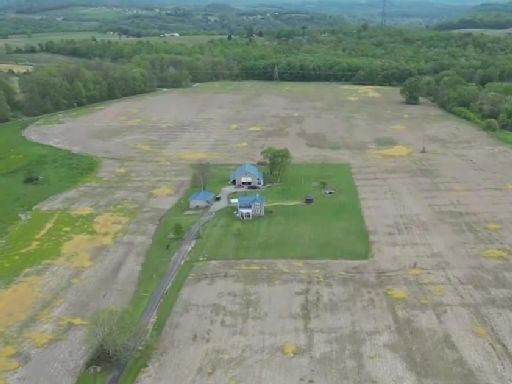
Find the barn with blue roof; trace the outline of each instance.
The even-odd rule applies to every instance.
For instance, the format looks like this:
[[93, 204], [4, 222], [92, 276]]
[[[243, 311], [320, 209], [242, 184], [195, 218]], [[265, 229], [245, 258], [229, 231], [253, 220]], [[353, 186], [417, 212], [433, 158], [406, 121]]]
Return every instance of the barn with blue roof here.
[[203, 190], [203, 191], [196, 192], [190, 196], [189, 201], [189, 207], [193, 209], [196, 208], [201, 208], [209, 206], [214, 202], [215, 196], [212, 192], [207, 191]]
[[240, 187], [257, 187], [259, 188], [263, 187], [264, 183], [263, 173], [254, 165], [247, 163], [241, 165], [235, 169], [230, 178], [230, 184]]

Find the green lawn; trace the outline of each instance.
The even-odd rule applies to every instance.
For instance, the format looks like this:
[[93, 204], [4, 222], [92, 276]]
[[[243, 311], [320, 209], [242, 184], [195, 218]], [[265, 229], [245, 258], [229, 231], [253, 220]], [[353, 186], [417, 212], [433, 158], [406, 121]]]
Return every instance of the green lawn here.
[[[16, 121], [0, 125], [0, 238], [5, 236], [9, 227], [19, 221], [19, 214], [30, 210], [37, 204], [54, 195], [70, 188], [90, 177], [96, 170], [98, 163], [93, 157], [75, 154], [67, 151], [31, 142], [25, 139], [21, 134], [23, 129], [34, 120], [25, 120], [23, 121]], [[24, 177], [29, 174], [43, 177], [42, 181], [36, 184], [24, 184]]]
[[507, 131], [503, 130], [500, 130], [495, 134], [497, 139], [505, 143], [510, 144], [512, 145], [512, 132]]
[[[192, 259], [197, 260], [252, 259], [339, 259], [360, 260], [367, 259], [369, 255], [369, 240], [362, 215], [357, 191], [352, 178], [351, 169], [348, 165], [322, 164], [303, 164], [291, 166], [280, 184], [266, 189], [262, 192], [266, 200], [266, 216], [249, 221], [241, 221], [234, 216], [232, 207], [218, 213], [211, 223], [206, 226], [200, 239], [192, 252]], [[329, 187], [335, 189], [336, 193], [330, 196], [323, 196], [319, 181], [326, 181]], [[311, 205], [301, 204], [306, 194], [315, 196], [315, 203]], [[297, 202], [301, 205], [273, 205], [273, 204]]]

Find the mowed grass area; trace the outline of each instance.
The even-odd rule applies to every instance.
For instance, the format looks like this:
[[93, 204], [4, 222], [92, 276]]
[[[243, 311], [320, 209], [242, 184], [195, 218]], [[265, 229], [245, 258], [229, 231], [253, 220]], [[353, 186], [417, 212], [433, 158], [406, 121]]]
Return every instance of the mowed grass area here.
[[[260, 259], [334, 259], [363, 260], [368, 258], [370, 249], [368, 235], [362, 214], [357, 191], [353, 180], [350, 166], [339, 164], [294, 164], [289, 168], [280, 184], [266, 188], [261, 192], [266, 200], [266, 213], [264, 217], [243, 222], [233, 215], [234, 208], [230, 207], [223, 210], [206, 226], [192, 253], [193, 260]], [[328, 187], [337, 190], [334, 195], [327, 196], [323, 194], [319, 182], [326, 181]], [[308, 193], [315, 197], [315, 203], [310, 205], [303, 204], [304, 198]]]
[[505, 143], [512, 145], [512, 132], [507, 131], [503, 130], [500, 130], [495, 134], [497, 139]]
[[[97, 160], [90, 156], [80, 155], [67, 151], [31, 142], [22, 137], [22, 130], [35, 120], [30, 120], [16, 121], [0, 125], [0, 239], [5, 237], [10, 227], [20, 221], [19, 215], [24, 212], [31, 211], [33, 207], [51, 196], [64, 191], [84, 181], [95, 173], [98, 165]], [[30, 175], [39, 176], [43, 179], [35, 184], [24, 183], [25, 177]]]

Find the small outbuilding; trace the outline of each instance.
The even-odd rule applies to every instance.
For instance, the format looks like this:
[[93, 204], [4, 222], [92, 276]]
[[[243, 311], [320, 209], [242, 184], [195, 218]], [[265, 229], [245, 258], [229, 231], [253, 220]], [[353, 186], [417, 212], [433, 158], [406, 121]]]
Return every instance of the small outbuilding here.
[[237, 204], [237, 215], [240, 219], [244, 220], [251, 219], [258, 216], [264, 216], [265, 212], [264, 205], [264, 197], [258, 194], [256, 195], [239, 196]]
[[202, 208], [210, 206], [214, 201], [215, 199], [215, 195], [211, 192], [203, 190], [195, 193], [190, 196], [189, 201], [189, 206], [191, 209], [198, 208]]

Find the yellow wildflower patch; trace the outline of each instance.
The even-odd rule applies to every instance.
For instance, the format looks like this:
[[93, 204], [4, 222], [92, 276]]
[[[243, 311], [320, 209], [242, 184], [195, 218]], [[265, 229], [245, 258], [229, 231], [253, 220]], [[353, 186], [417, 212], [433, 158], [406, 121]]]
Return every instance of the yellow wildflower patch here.
[[118, 167], [115, 172], [119, 176], [123, 176], [127, 174], [127, 171], [125, 167]]
[[498, 224], [494, 223], [488, 223], [490, 224], [486, 224], [485, 229], [490, 232], [494, 232], [498, 231], [502, 229], [502, 226]]
[[94, 228], [98, 234], [107, 235], [115, 235], [119, 233], [123, 228], [129, 219], [125, 216], [115, 215], [110, 213], [106, 213], [96, 218], [93, 225]]
[[9, 372], [15, 370], [19, 368], [19, 363], [11, 359], [7, 358], [0, 357], [0, 373], [4, 373]]
[[399, 145], [383, 149], [375, 150], [372, 152], [376, 155], [384, 157], [405, 157], [410, 155], [413, 151], [408, 147], [400, 145]]
[[50, 312], [48, 309], [44, 309], [38, 313], [36, 317], [38, 321], [42, 322], [43, 323], [48, 323], [51, 318], [52, 317]]
[[69, 325], [76, 326], [83, 326], [88, 324], [88, 322], [78, 317], [74, 317], [62, 316], [60, 319], [59, 324], [63, 326]]
[[76, 268], [86, 269], [92, 265], [91, 256], [93, 249], [102, 245], [96, 236], [84, 235], [75, 235], [62, 246], [61, 253], [62, 258], [56, 261], [56, 264], [64, 265]]
[[445, 291], [444, 292], [444, 287], [440, 286], [437, 286], [433, 288], [432, 291], [436, 296], [443, 296]]
[[239, 269], [244, 270], [261, 270], [266, 268], [260, 265], [254, 264], [241, 264], [239, 268]]
[[374, 89], [369, 87], [366, 87], [360, 91], [364, 96], [369, 97], [381, 97], [381, 94]]
[[6, 358], [11, 357], [17, 353], [17, 351], [15, 347], [10, 345], [7, 345], [7, 346], [0, 348], [0, 357]]
[[43, 332], [39, 332], [36, 331], [28, 333], [25, 335], [36, 347], [41, 348], [45, 346], [51, 341], [53, 340], [53, 336], [50, 334]]
[[389, 289], [385, 292], [387, 296], [396, 300], [406, 300], [408, 296], [408, 295], [406, 291], [401, 289], [396, 289], [392, 288], [394, 289]]
[[481, 324], [477, 323], [473, 323], [471, 328], [473, 333], [477, 336], [482, 337], [486, 337], [488, 333], [487, 332], [487, 331]]
[[487, 249], [489, 250], [482, 251], [480, 255], [485, 258], [489, 258], [504, 259], [508, 257], [508, 252], [504, 250], [496, 249]]
[[417, 268], [411, 268], [408, 270], [408, 274], [412, 276], [419, 276], [421, 273], [422, 272], [421, 269]]
[[151, 191], [152, 195], [155, 197], [166, 197], [172, 195], [174, 192], [172, 188], [164, 186], [162, 186]]
[[0, 329], [5, 329], [11, 326], [15, 325], [24, 320], [31, 314], [31, 310], [36, 300], [41, 296], [40, 291], [40, 277], [29, 277], [31, 278], [24, 279], [6, 289], [0, 289]]
[[290, 343], [286, 343], [282, 345], [281, 350], [283, 354], [284, 355], [289, 358], [292, 358], [297, 355], [298, 351], [298, 347], [294, 344]]
[[147, 144], [138, 144], [136, 147], [141, 150], [148, 152], [154, 151], [155, 149], [151, 146]]
[[97, 234], [95, 235], [76, 235], [62, 245], [61, 252], [61, 257], [55, 263], [68, 266], [75, 268], [85, 269], [92, 265], [92, 253], [95, 248], [112, 244], [115, 238], [122, 230], [128, 221], [128, 217], [107, 213], [94, 218], [93, 227]]

